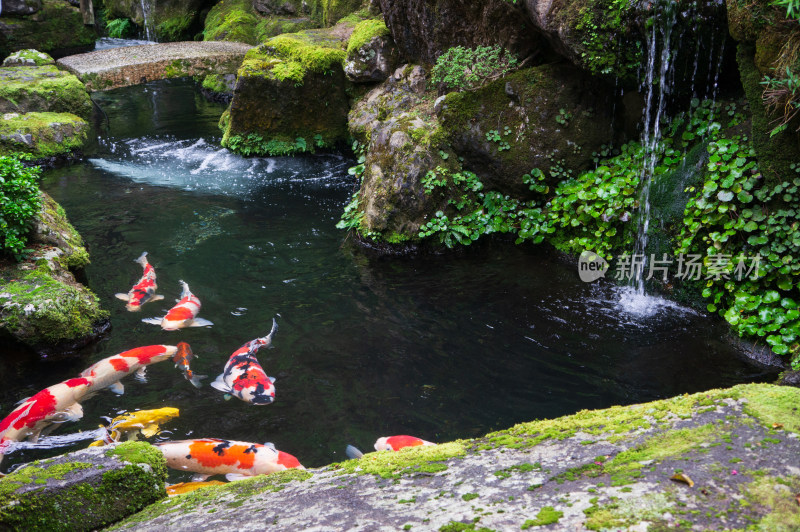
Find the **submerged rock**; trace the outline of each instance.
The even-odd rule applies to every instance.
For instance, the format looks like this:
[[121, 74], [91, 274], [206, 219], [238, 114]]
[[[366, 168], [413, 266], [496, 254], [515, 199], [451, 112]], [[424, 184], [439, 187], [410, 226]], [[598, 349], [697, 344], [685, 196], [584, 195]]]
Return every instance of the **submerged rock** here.
[[0, 530], [55, 531], [94, 530], [118, 521], [165, 497], [166, 464], [161, 452], [144, 442], [128, 442], [110, 447], [94, 447], [26, 465], [0, 479]]
[[12, 113], [4, 113], [0, 122], [0, 155], [7, 155], [17, 152], [30, 153], [35, 160], [66, 155], [81, 148], [86, 140], [89, 126], [86, 121], [72, 114], [66, 113], [40, 113], [33, 112], [24, 114]]
[[80, 10], [63, 0], [41, 0], [42, 8], [29, 16], [6, 16], [5, 1], [0, 19], [0, 57], [4, 57], [15, 51], [32, 48], [58, 57], [70, 54], [88, 51], [93, 48], [96, 35], [93, 27], [85, 25]]
[[89, 258], [80, 236], [68, 221], [62, 208], [46, 194], [42, 193], [42, 207], [27, 245], [34, 250], [25, 261], [18, 263], [7, 260], [0, 260], [0, 337], [9, 338], [47, 357], [64, 354], [85, 345], [98, 337], [108, 326], [108, 313], [100, 308], [97, 296], [84, 286], [77, 282], [72, 272], [80, 270], [88, 264]]
[[752, 383], [636, 405], [581, 412], [560, 418], [525, 423], [475, 439], [368, 454], [361, 458], [310, 471], [288, 471], [198, 490], [157, 503], [115, 526], [111, 530], [216, 530], [228, 528], [232, 522], [269, 523], [269, 530], [468, 530], [479, 527], [494, 530], [518, 530], [549, 524], [557, 530], [648, 530], [672, 528], [718, 530], [750, 527], [767, 530], [800, 528], [800, 509], [794, 499], [800, 488], [796, 459], [800, 451], [800, 389]]
[[20, 113], [37, 112], [70, 113], [88, 120], [92, 110], [92, 104], [85, 86], [74, 75], [60, 70], [53, 64], [43, 66], [21, 66], [0, 68], [0, 113]]

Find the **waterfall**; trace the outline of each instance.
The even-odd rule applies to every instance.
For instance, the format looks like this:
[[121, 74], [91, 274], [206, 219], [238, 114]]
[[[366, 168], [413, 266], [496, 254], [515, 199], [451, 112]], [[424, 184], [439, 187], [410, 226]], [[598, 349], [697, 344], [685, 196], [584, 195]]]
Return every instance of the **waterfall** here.
[[672, 33], [675, 26], [677, 10], [672, 2], [658, 2], [655, 6], [648, 37], [647, 69], [644, 80], [646, 95], [644, 114], [644, 124], [641, 143], [645, 151], [640, 176], [641, 189], [639, 198], [640, 208], [637, 234], [633, 258], [642, 257], [641, 267], [633, 269], [633, 286], [638, 296], [645, 296], [644, 282], [646, 265], [645, 255], [650, 217], [649, 195], [653, 173], [659, 158], [658, 144], [661, 138], [661, 122], [666, 105], [666, 97], [670, 91], [673, 82], [668, 76], [673, 73], [670, 67], [673, 56], [671, 44]]
[[145, 37], [147, 41], [155, 42], [156, 40], [154, 22], [152, 18], [152, 14], [155, 7], [155, 0], [140, 0], [141, 4]]

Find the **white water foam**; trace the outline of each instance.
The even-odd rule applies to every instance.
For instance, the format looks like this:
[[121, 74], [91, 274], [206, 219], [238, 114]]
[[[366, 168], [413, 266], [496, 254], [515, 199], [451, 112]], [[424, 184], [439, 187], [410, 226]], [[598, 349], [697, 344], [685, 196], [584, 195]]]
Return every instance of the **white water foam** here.
[[630, 286], [614, 287], [614, 290], [617, 309], [637, 318], [645, 318], [655, 316], [661, 313], [666, 312], [689, 315], [699, 315], [696, 311], [687, 307], [684, 307], [673, 301], [656, 296], [650, 295], [640, 292], [635, 288]]

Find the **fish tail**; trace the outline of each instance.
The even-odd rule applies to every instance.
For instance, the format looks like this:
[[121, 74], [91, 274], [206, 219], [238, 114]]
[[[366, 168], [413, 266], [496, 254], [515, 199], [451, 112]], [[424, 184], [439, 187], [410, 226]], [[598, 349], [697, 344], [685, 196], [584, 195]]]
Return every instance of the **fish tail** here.
[[139, 264], [143, 267], [147, 266], [148, 261], [147, 260], [147, 254], [149, 253], [145, 251], [136, 259], [133, 261]]
[[179, 280], [179, 284], [183, 285], [182, 286], [182, 292], [181, 296], [182, 298], [186, 297], [191, 293], [188, 285], [185, 281], [181, 280]]
[[271, 344], [274, 333], [277, 331], [278, 327], [276, 320], [273, 317], [273, 322], [271, 330], [269, 334], [265, 337], [266, 343], [268, 346]]
[[195, 375], [189, 380], [196, 388], [200, 388], [202, 386], [201, 379], [207, 378], [207, 375]]
[[358, 449], [352, 445], [347, 445], [346, 450], [346, 455], [351, 459], [357, 459], [361, 458], [365, 454]]

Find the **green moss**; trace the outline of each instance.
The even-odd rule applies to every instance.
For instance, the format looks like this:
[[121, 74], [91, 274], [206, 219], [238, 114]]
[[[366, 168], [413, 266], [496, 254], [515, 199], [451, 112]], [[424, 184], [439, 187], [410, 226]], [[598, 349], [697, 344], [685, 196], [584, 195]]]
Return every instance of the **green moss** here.
[[153, 446], [145, 442], [129, 441], [120, 444], [105, 453], [108, 457], [115, 457], [123, 461], [133, 464], [146, 464], [151, 467], [156, 476], [166, 478], [167, 472], [167, 466], [163, 453]]
[[73, 75], [59, 70], [53, 65], [32, 67], [5, 67], [0, 74], [0, 113], [17, 112], [24, 113], [29, 111], [42, 112], [71, 113], [86, 119], [91, 115], [92, 105], [84, 85]]
[[204, 40], [208, 41], [215, 40], [243, 42], [250, 44], [257, 44], [255, 28], [260, 20], [252, 7], [252, 3], [248, 0], [222, 0], [209, 11], [205, 21]]
[[31, 48], [48, 53], [66, 50], [74, 51], [81, 48], [89, 49], [97, 38], [93, 27], [84, 25], [82, 16], [79, 9], [61, 0], [42, 0], [42, 8], [34, 16], [21, 18], [13, 17], [2, 17], [2, 22], [7, 28], [4, 32], [4, 39], [0, 39], [0, 57], [9, 55], [12, 51]]
[[23, 49], [13, 53], [6, 58], [3, 63], [4, 66], [38, 66], [51, 65], [55, 63], [54, 59], [49, 55], [34, 49]]
[[331, 26], [345, 17], [355, 12], [361, 7], [363, 0], [322, 0], [323, 13], [322, 21], [324, 26]]
[[[47, 479], [53, 479], [60, 480], [71, 471], [93, 467], [93, 465], [85, 462], [71, 462], [60, 464], [50, 467], [44, 467], [37, 465], [31, 465], [23, 467], [4, 477], [0, 478], [0, 498], [10, 497], [18, 489], [24, 485], [33, 483], [38, 484], [46, 483]], [[45, 465], [49, 462], [45, 462], [41, 465]]]
[[536, 519], [526, 521], [520, 528], [524, 530], [536, 526], [543, 526], [558, 522], [560, 518], [564, 516], [563, 512], [555, 510], [552, 506], [544, 506], [538, 513]]
[[433, 446], [408, 447], [396, 452], [388, 451], [369, 453], [357, 460], [352, 460], [330, 465], [331, 469], [336, 470], [344, 474], [370, 474], [377, 475], [383, 478], [399, 478], [404, 475], [411, 475], [419, 473], [434, 473], [443, 471], [447, 469], [447, 465], [443, 462], [451, 458], [460, 457], [466, 455], [466, 449], [462, 440]]
[[239, 71], [239, 75], [255, 75], [270, 76], [280, 81], [290, 80], [296, 83], [302, 83], [307, 72], [325, 73], [340, 66], [345, 57], [345, 51], [341, 48], [341, 44], [336, 38], [330, 37], [318, 30], [309, 30], [304, 32], [280, 35], [269, 40], [262, 46], [249, 50]]
[[744, 411], [756, 418], [766, 427], [771, 429], [774, 424], [781, 424], [785, 430], [800, 433], [800, 393], [800, 389], [787, 386], [775, 386], [760, 384], [741, 388], [740, 396], [747, 401], [744, 407]]
[[188, 32], [195, 17], [195, 12], [188, 12], [164, 20], [159, 23], [156, 28], [156, 32], [161, 40], [172, 41], [178, 41], [188, 37]]
[[752, 505], [764, 508], [768, 513], [757, 522], [753, 524], [751, 528], [757, 530], [780, 532], [796, 531], [800, 529], [800, 507], [795, 500], [794, 494], [800, 493], [800, 478], [796, 477], [785, 478], [769, 476], [763, 476], [754, 480], [745, 486], [742, 491], [748, 502]]
[[[32, 112], [14, 116], [8, 113], [0, 123], [0, 155], [7, 155], [17, 152], [29, 153], [36, 159], [67, 154], [82, 147], [87, 138], [88, 124], [82, 119], [72, 114], [67, 113], [37, 112]], [[30, 145], [23, 140], [26, 135], [30, 135], [32, 140]]]
[[260, 43], [264, 42], [270, 38], [283, 34], [294, 33], [318, 27], [317, 23], [310, 19], [302, 18], [298, 19], [275, 17], [266, 17], [257, 23], [255, 30], [256, 41]]
[[350, 37], [347, 47], [347, 54], [349, 55], [357, 51], [369, 42], [375, 37], [381, 37], [390, 35], [388, 28], [383, 20], [370, 19], [359, 22], [355, 27], [353, 32]]
[[224, 80], [223, 76], [216, 74], [210, 74], [205, 76], [202, 82], [202, 88], [213, 91], [217, 93], [227, 93], [232, 92]]

